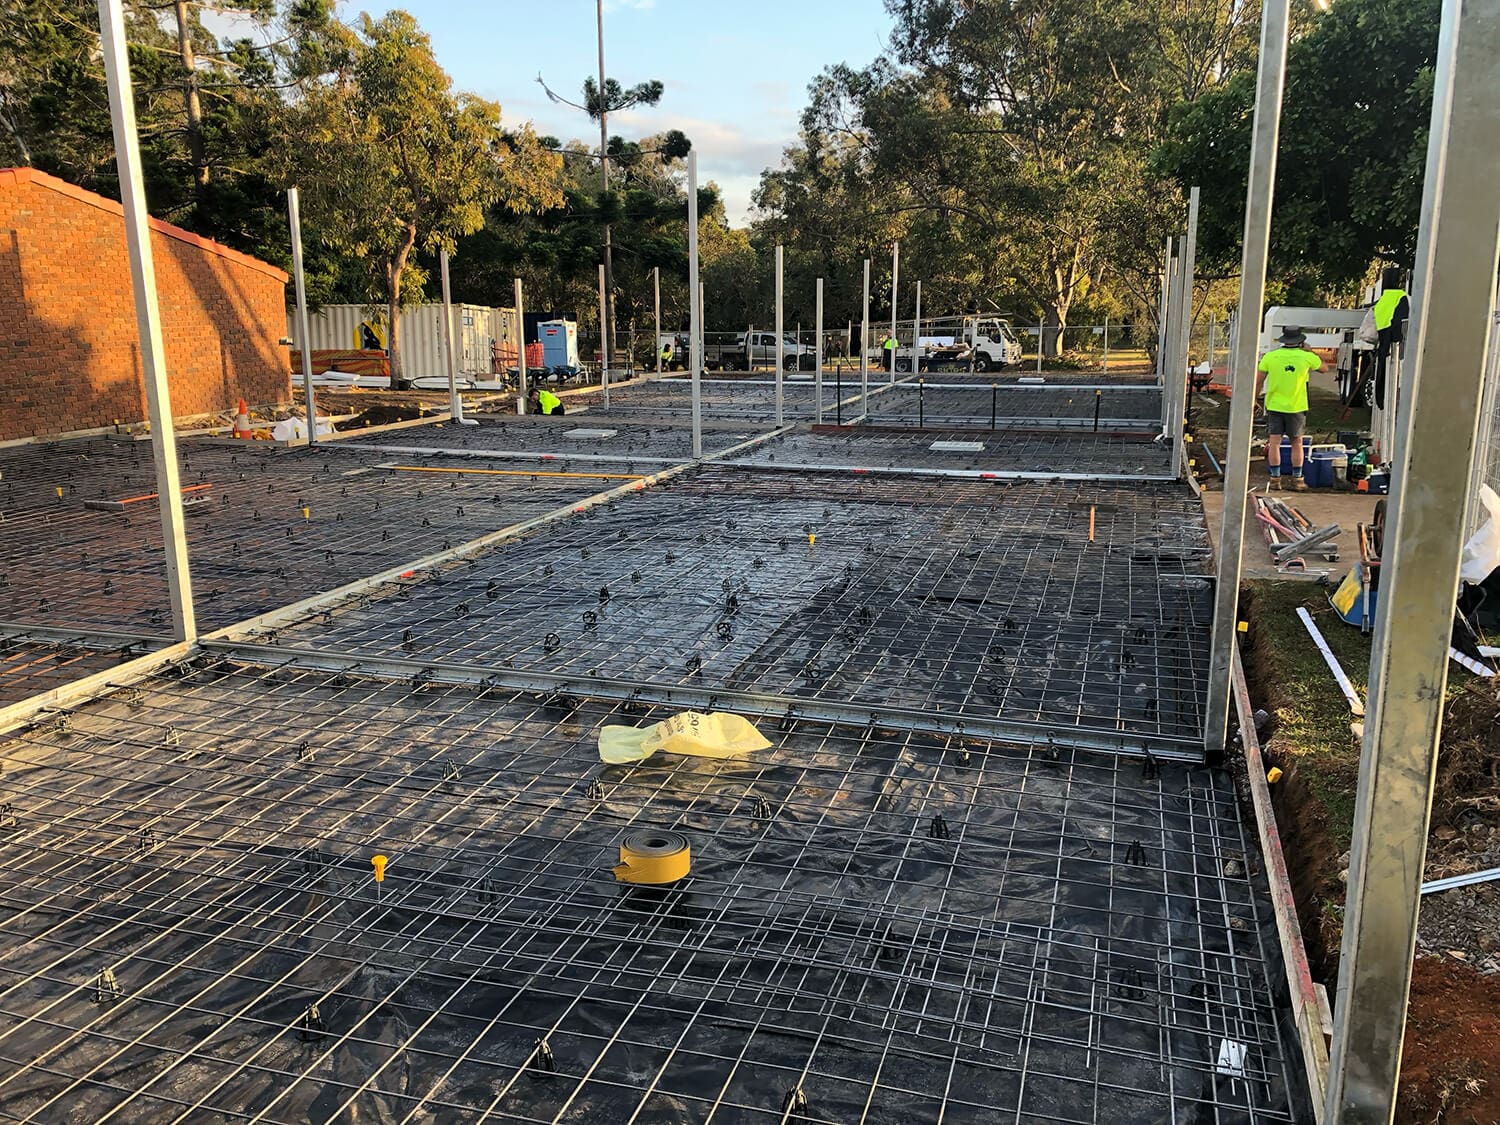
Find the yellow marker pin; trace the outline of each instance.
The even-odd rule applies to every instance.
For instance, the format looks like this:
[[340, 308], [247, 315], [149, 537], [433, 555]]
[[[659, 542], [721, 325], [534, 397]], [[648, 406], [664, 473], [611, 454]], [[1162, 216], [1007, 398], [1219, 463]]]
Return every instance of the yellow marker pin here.
[[809, 546], [811, 550], [815, 546], [816, 534], [810, 533], [808, 536]]
[[302, 507], [302, 514], [305, 520], [310, 519], [310, 508], [306, 506]]
[[1266, 773], [1267, 783], [1274, 784], [1279, 781], [1283, 775], [1283, 771], [1278, 767], [1273, 767]]
[[55, 493], [58, 498], [62, 498], [64, 494], [63, 488], [59, 486], [55, 488]]
[[1241, 633], [1248, 633], [1248, 621], [1240, 620], [1237, 625], [1237, 631]]
[[389, 861], [385, 855], [375, 855], [371, 860], [374, 871], [374, 878], [377, 883], [383, 883], [386, 868]]

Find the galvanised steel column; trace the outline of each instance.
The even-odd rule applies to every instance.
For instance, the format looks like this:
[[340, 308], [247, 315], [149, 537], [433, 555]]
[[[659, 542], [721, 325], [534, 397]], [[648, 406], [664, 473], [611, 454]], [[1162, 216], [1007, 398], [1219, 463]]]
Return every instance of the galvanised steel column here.
[[1447, 671], [1452, 620], [1500, 253], [1500, 198], [1495, 189], [1495, 138], [1500, 135], [1500, 0], [1444, 0], [1439, 36], [1411, 320], [1403, 393], [1398, 401], [1391, 492], [1374, 635], [1348, 885], [1326, 1117], [1336, 1125], [1388, 1125], [1394, 1114]]
[[[155, 467], [174, 638], [181, 643], [195, 640], [197, 636], [170, 398], [137, 131], [121, 0], [98, 0], [102, 55], [105, 68], [122, 202]], [[310, 353], [304, 365], [311, 369]]]
[[824, 353], [823, 330], [823, 289], [824, 279], [820, 277], [816, 279], [815, 292], [815, 418], [817, 424], [823, 424], [823, 369]]
[[775, 248], [775, 300], [774, 315], [775, 347], [775, 423], [778, 428], [784, 425], [784, 395], [783, 376], [784, 354], [783, 331], [783, 247], [778, 243]]
[[660, 273], [659, 266], [653, 268], [654, 321], [655, 325], [655, 371], [658, 379], [662, 374], [661, 343], [661, 309], [660, 286]]
[[891, 383], [895, 383], [897, 343], [897, 318], [898, 296], [899, 260], [899, 240], [893, 242], [891, 299], [891, 340], [893, 345], [890, 356], [890, 368], [889, 375]]
[[869, 392], [868, 379], [868, 353], [871, 262], [865, 258], [863, 272], [863, 297], [860, 346], [861, 400], [861, 414], [867, 413]]
[[692, 421], [692, 457], [702, 458], [702, 422], [701, 377], [703, 355], [702, 344], [702, 295], [699, 280], [697, 169], [696, 151], [689, 151], [687, 159], [688, 185], [688, 277], [690, 312], [691, 417]]
[[514, 279], [514, 298], [517, 340], [518, 344], [518, 386], [519, 394], [517, 406], [517, 415], [524, 415], [527, 411], [527, 365], [525, 352], [523, 292], [522, 280], [518, 277]]
[[[1259, 311], [1263, 305], [1289, 24], [1289, 0], [1268, 0], [1263, 9], [1256, 101], [1249, 168], [1238, 307], [1252, 314], [1237, 317], [1231, 349], [1236, 367], [1253, 372], [1257, 361]], [[1218, 543], [1217, 576], [1210, 648], [1208, 691], [1204, 735], [1205, 755], [1212, 760], [1225, 749], [1232, 692], [1231, 674], [1247, 502], [1249, 466], [1255, 399], [1252, 379], [1245, 387], [1233, 386], [1224, 471], [1224, 499]]]
[[1172, 436], [1172, 476], [1180, 476], [1185, 462], [1185, 425], [1186, 385], [1191, 333], [1196, 239], [1200, 201], [1200, 189], [1194, 185], [1190, 191], [1188, 227], [1179, 266], [1179, 307], [1176, 326], [1178, 341], [1175, 356], [1173, 429]]
[[308, 444], [315, 444], [317, 439], [315, 395], [312, 383], [313, 373], [312, 352], [303, 260], [303, 251], [300, 224], [300, 200], [298, 187], [292, 187], [287, 191], [290, 235], [293, 260], [294, 285], [297, 305], [298, 333], [302, 358], [304, 398], [308, 421]]

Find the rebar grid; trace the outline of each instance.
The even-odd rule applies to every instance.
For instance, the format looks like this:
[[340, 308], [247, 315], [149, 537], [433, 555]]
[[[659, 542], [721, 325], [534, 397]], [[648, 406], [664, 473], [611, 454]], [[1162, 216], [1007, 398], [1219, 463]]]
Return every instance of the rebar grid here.
[[[618, 417], [597, 410], [557, 418], [539, 415], [482, 417], [475, 426], [431, 425], [411, 428], [398, 432], [348, 439], [342, 446], [449, 450], [546, 458], [564, 465], [599, 460], [654, 468], [662, 463], [692, 460], [691, 431], [679, 417], [654, 422], [631, 415]], [[702, 430], [705, 453], [719, 452], [763, 434], [770, 428], [747, 419], [745, 424], [708, 422]], [[630, 388], [618, 393], [628, 405]]]
[[331, 651], [646, 682], [659, 692], [675, 685], [766, 692], [797, 698], [1021, 721], [1169, 739], [1196, 738], [1201, 720], [1204, 629], [1210, 598], [1207, 538], [1199, 508], [1181, 486], [897, 479], [707, 467], [646, 493], [630, 495], [533, 537], [503, 544], [430, 580], [409, 582], [383, 596], [367, 594], [330, 609], [317, 623], [244, 633], [240, 639]]
[[971, 472], [1024, 472], [1058, 474], [1095, 474], [1135, 478], [1170, 476], [1170, 450], [1146, 438], [1012, 430], [958, 429], [941, 432], [908, 432], [829, 427], [815, 432], [793, 432], [732, 457], [727, 463], [742, 465], [788, 466], [835, 469], [935, 469]]
[[[714, 379], [701, 380], [702, 413], [705, 420], [770, 422], [775, 416], [775, 382], [769, 378]], [[625, 417], [680, 418], [691, 414], [691, 381], [682, 377], [671, 377], [612, 391], [610, 414]], [[840, 413], [847, 422], [862, 414], [860, 377], [857, 371], [836, 376], [825, 372], [823, 387], [824, 417], [831, 422]], [[796, 420], [810, 420], [816, 416], [817, 386], [810, 375], [788, 376], [783, 382], [784, 416]], [[870, 373], [870, 401], [893, 389], [888, 376]], [[576, 400], [590, 408], [583, 418], [593, 417], [593, 410], [602, 410], [602, 394], [578, 395]]]
[[1055, 387], [1039, 385], [968, 385], [939, 374], [920, 383], [908, 382], [870, 399], [869, 421], [874, 424], [947, 425], [989, 424], [993, 418], [998, 429], [1019, 426], [1091, 430], [1097, 424], [1102, 430], [1159, 430], [1161, 413], [1160, 389], [1149, 385], [1076, 385]]
[[[622, 482], [597, 476], [558, 477], [559, 466], [537, 462], [478, 463], [461, 473], [375, 469], [390, 456], [332, 444], [325, 450], [270, 450], [248, 442], [241, 446], [184, 442], [180, 447], [183, 486], [212, 485], [189, 498], [207, 497], [187, 523], [195, 600], [200, 621], [220, 625], [238, 621], [551, 510]], [[0, 549], [0, 621], [154, 630], [167, 626], [167, 599], [159, 520], [154, 499], [134, 504], [121, 513], [87, 509], [84, 501], [153, 494], [155, 483], [148, 443], [97, 439], [0, 451], [0, 506], [7, 531]], [[404, 464], [427, 466], [424, 459], [402, 459]]]
[[0, 628], [0, 704], [12, 703], [69, 683], [144, 654], [151, 646], [141, 641], [108, 642], [86, 634], [65, 641], [52, 636], [36, 636], [25, 631]]
[[[165, 1122], [215, 1120], [798, 1122], [1014, 1121], [1025, 1122], [1289, 1121], [1287, 1057], [1279, 1037], [1243, 835], [1225, 774], [1086, 754], [796, 723], [769, 733], [778, 745], [744, 760], [660, 759], [630, 768], [601, 766], [593, 745], [601, 722], [649, 723], [664, 713], [615, 714], [599, 704], [203, 661], [55, 717], [5, 740], [7, 907], [0, 921], [0, 1113], [15, 1119]], [[693, 874], [672, 888], [622, 887], [610, 875], [620, 837], [639, 826], [685, 832], [693, 848]], [[1243, 1078], [1216, 1065], [1224, 1040], [1245, 1046]], [[391, 857], [382, 889], [370, 879], [371, 855]]]

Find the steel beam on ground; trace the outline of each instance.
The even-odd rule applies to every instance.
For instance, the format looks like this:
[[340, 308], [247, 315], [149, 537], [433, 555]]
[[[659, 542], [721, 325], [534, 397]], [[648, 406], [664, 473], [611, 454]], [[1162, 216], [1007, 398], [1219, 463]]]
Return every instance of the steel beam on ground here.
[[[122, 6], [122, 0], [99, 0], [102, 55], [105, 69], [139, 339], [157, 485], [174, 638], [180, 642], [193, 640], [197, 636], [173, 419], [155, 277]], [[305, 366], [312, 367], [309, 354]]]
[[[1232, 365], [1253, 371], [1257, 362], [1259, 310], [1263, 307], [1279, 130], [1289, 32], [1289, 0], [1271, 0], [1263, 6], [1256, 98], [1249, 163], [1238, 309], [1254, 311], [1250, 317], [1238, 316], [1231, 346]], [[1237, 610], [1242, 561], [1255, 396], [1236, 387], [1232, 399], [1224, 469], [1224, 500], [1218, 544], [1217, 575], [1210, 647], [1209, 676], [1204, 735], [1205, 753], [1211, 760], [1226, 748], [1231, 691], [1231, 678], [1238, 620]], [[1249, 323], [1248, 332], [1237, 327]]]
[[1178, 342], [1175, 353], [1176, 367], [1173, 378], [1174, 426], [1172, 433], [1172, 467], [1174, 474], [1181, 474], [1185, 460], [1185, 432], [1186, 386], [1192, 319], [1196, 240], [1201, 193], [1199, 187], [1193, 186], [1190, 191], [1188, 226], [1181, 257], [1177, 324]]
[[302, 359], [304, 400], [308, 421], [308, 442], [313, 445], [317, 442], [315, 398], [313, 384], [313, 368], [311, 339], [303, 260], [303, 252], [300, 223], [300, 201], [298, 187], [292, 187], [287, 191], [289, 228], [293, 259], [293, 270], [297, 309], [298, 335]]
[[1494, 190], [1494, 138], [1500, 134], [1500, 0], [1444, 0], [1440, 28], [1412, 306], [1413, 328], [1398, 426], [1355, 814], [1326, 1115], [1336, 1125], [1388, 1125], [1394, 1114], [1448, 664], [1449, 624], [1454, 612], [1466, 507], [1500, 255], [1500, 200]]
[[702, 334], [702, 292], [699, 279], [698, 214], [697, 187], [697, 159], [695, 151], [690, 151], [687, 158], [688, 173], [688, 276], [690, 315], [690, 362], [691, 372], [692, 454], [696, 459], [702, 456], [702, 409], [701, 390], [703, 353]]

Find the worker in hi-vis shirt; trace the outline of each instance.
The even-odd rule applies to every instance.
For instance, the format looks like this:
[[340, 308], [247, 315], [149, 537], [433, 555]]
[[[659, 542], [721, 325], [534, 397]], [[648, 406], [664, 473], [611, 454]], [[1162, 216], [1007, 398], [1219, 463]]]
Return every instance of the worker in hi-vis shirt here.
[[1266, 461], [1271, 487], [1279, 489], [1282, 476], [1280, 457], [1282, 435], [1290, 439], [1291, 479], [1294, 490], [1305, 490], [1306, 486], [1303, 476], [1303, 437], [1308, 407], [1307, 386], [1311, 372], [1322, 369], [1322, 360], [1306, 346], [1306, 337], [1299, 327], [1286, 327], [1276, 341], [1280, 346], [1267, 353], [1260, 361], [1256, 392], [1258, 398], [1263, 382], [1267, 423]]

